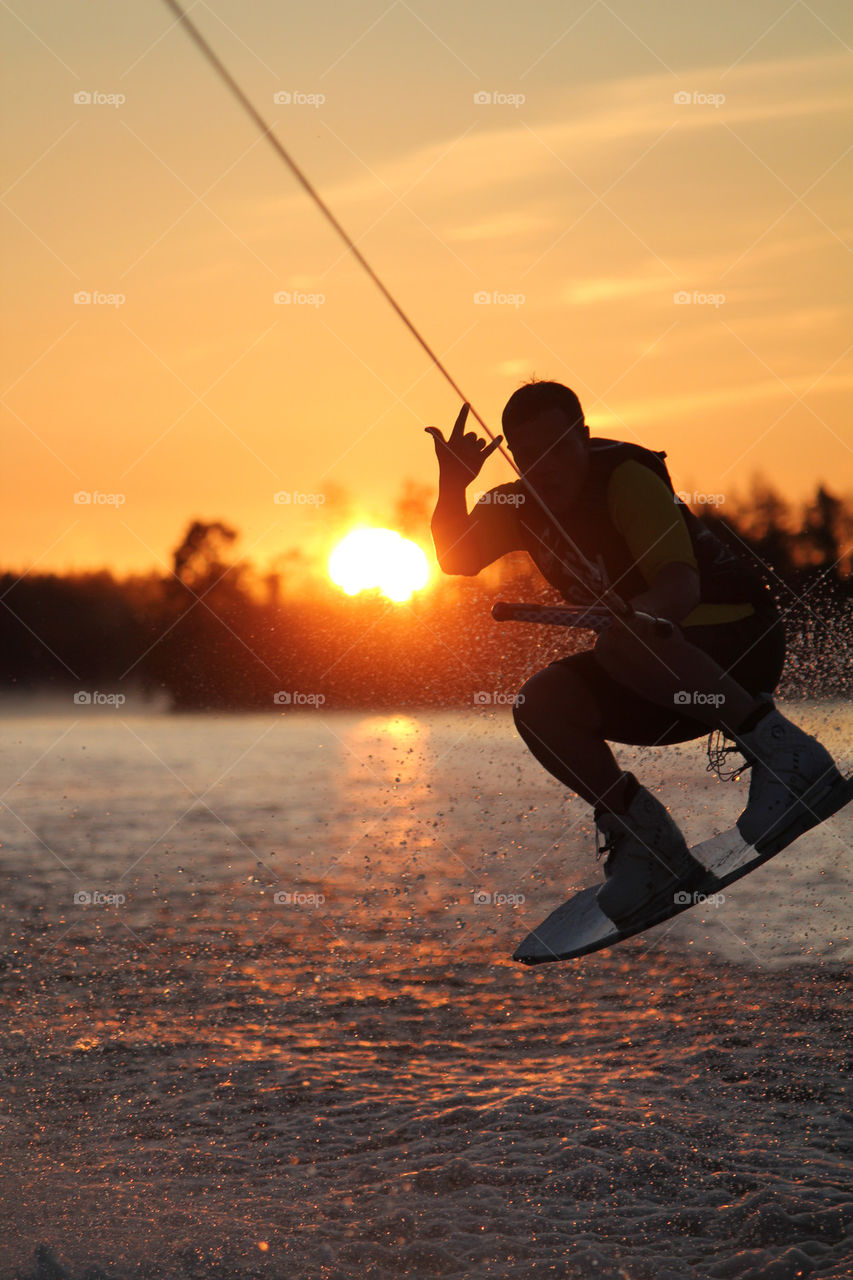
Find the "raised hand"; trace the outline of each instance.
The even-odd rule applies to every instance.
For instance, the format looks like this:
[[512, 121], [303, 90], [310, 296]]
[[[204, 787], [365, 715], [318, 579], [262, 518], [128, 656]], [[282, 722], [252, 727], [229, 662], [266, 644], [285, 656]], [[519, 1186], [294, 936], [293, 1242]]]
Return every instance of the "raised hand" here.
[[437, 427], [426, 427], [425, 431], [433, 437], [435, 448], [440, 470], [440, 479], [445, 482], [456, 483], [466, 486], [476, 478], [488, 457], [498, 448], [502, 441], [501, 435], [489, 442], [473, 433], [465, 433], [464, 428], [470, 406], [464, 403], [447, 440]]

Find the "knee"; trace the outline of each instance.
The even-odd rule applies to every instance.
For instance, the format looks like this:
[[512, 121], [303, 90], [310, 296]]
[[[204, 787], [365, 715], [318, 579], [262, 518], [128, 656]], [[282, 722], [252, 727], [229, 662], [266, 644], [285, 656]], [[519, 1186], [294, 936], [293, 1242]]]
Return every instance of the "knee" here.
[[563, 722], [572, 720], [585, 721], [585, 703], [589, 700], [573, 675], [561, 664], [552, 664], [526, 681], [517, 695], [513, 705], [513, 716], [517, 728], [522, 735], [526, 728], [542, 733], [543, 728], [551, 724], [556, 716]]
[[527, 680], [518, 693], [513, 704], [513, 716], [518, 729], [541, 721], [542, 714], [552, 696], [553, 679], [550, 675], [550, 668], [546, 668]]
[[615, 628], [610, 628], [601, 632], [597, 637], [593, 651], [596, 661], [605, 667], [624, 656], [624, 650], [620, 643], [620, 638], [617, 634]]

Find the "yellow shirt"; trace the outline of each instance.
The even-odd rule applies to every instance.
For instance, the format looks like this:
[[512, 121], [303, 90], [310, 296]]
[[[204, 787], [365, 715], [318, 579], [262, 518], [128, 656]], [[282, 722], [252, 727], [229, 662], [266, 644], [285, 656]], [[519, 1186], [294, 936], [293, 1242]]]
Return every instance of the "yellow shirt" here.
[[[672, 563], [686, 564], [699, 571], [687, 526], [672, 493], [662, 479], [637, 461], [627, 460], [614, 469], [607, 488], [608, 512], [613, 523], [623, 538], [638, 568], [650, 587], [662, 569]], [[755, 608], [750, 604], [700, 604], [680, 622], [680, 626], [713, 625], [734, 621], [752, 615]]]
[[[690, 534], [679, 503], [665, 481], [648, 467], [630, 458], [614, 468], [607, 483], [606, 498], [608, 518], [623, 540], [640, 576], [650, 588], [663, 567], [673, 563], [684, 563], [699, 572]], [[472, 545], [475, 549], [468, 572], [475, 573], [509, 552], [531, 549], [522, 524], [525, 497], [522, 482], [516, 481], [495, 487], [482, 497], [471, 512], [474, 523]], [[679, 623], [683, 627], [724, 624], [752, 615], [756, 611], [751, 603], [701, 603]], [[612, 584], [618, 593], [621, 589], [618, 580]]]

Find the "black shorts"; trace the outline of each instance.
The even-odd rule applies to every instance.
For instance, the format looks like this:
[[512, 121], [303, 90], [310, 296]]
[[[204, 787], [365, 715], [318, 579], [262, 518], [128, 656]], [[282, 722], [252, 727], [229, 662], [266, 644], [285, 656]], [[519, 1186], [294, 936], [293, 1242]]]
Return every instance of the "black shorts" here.
[[[650, 701], [614, 680], [600, 667], [591, 650], [556, 661], [555, 666], [566, 666], [590, 691], [601, 713], [601, 733], [606, 740], [633, 745], [666, 745], [691, 740], [709, 734], [708, 726], [686, 714]], [[727, 673], [752, 694], [771, 694], [778, 684], [784, 664], [786, 648], [784, 625], [775, 610], [761, 610], [746, 618], [733, 622], [710, 626], [693, 626], [684, 629], [685, 637], [716, 660]]]

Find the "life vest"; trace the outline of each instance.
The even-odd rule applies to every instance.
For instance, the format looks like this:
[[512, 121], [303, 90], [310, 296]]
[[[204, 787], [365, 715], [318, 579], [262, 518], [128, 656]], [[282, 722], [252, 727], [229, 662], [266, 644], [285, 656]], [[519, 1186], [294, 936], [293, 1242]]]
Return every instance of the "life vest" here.
[[[773, 606], [772, 596], [760, 575], [709, 530], [675, 494], [663, 451], [654, 451], [635, 444], [600, 438], [590, 438], [590, 471], [571, 510], [558, 516], [560, 525], [589, 561], [603, 566], [608, 582], [619, 595], [628, 600], [649, 588], [625, 541], [610, 516], [607, 495], [610, 478], [617, 467], [630, 460], [649, 468], [666, 484], [686, 523], [698, 568], [702, 603], [751, 604], [765, 609]], [[577, 579], [561, 553], [562, 535], [548, 515], [530, 498], [517, 508], [526, 549], [545, 578], [566, 600], [578, 602], [584, 598]], [[512, 487], [524, 494], [524, 487], [519, 480]]]

